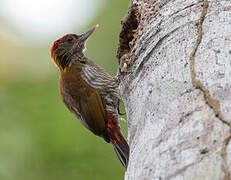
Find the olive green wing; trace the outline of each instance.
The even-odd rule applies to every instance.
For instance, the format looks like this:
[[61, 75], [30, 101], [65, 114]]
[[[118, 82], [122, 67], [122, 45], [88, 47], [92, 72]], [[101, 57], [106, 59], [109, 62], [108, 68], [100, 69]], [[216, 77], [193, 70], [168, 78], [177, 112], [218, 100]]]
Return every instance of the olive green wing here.
[[84, 125], [95, 134], [99, 136], [103, 136], [106, 126], [106, 120], [107, 122], [106, 116], [106, 112], [105, 112], [102, 100], [98, 91], [90, 87], [90, 88], [85, 89], [85, 92], [81, 94], [79, 105], [79, 111], [82, 117], [82, 120], [81, 120]]

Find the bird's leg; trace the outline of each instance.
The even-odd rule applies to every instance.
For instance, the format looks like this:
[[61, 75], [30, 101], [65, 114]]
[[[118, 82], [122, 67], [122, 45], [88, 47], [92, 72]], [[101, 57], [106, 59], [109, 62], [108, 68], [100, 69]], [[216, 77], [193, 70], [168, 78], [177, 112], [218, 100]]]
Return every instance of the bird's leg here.
[[125, 115], [126, 113], [127, 112], [121, 113], [120, 108], [120, 100], [118, 100], [118, 108], [117, 108], [119, 116], [120, 115]]

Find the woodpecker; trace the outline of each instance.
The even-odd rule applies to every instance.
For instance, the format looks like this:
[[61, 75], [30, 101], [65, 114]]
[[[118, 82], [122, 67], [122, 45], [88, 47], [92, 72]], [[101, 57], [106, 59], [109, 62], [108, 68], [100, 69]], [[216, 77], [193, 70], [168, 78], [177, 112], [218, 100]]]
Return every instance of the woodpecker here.
[[87, 40], [93, 32], [98, 26], [98, 24], [80, 35], [74, 34], [67, 34], [54, 42], [51, 47], [51, 57], [60, 71], [60, 75], [59, 86], [61, 98], [66, 106], [81, 122], [89, 130], [96, 135], [103, 138], [106, 142], [111, 144], [123, 166], [127, 167], [129, 159], [129, 147], [120, 130], [119, 121], [119, 105], [120, 97], [118, 87], [118, 82], [116, 78], [111, 76], [95, 63], [86, 57], [84, 53]]

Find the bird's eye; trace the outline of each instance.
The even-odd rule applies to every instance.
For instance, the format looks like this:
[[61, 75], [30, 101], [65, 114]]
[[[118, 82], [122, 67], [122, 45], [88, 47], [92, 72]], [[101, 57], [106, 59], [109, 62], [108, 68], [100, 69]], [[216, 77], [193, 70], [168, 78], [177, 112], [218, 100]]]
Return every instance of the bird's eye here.
[[69, 36], [68, 35], [66, 39], [69, 43], [70, 42], [73, 40], [73, 37]]

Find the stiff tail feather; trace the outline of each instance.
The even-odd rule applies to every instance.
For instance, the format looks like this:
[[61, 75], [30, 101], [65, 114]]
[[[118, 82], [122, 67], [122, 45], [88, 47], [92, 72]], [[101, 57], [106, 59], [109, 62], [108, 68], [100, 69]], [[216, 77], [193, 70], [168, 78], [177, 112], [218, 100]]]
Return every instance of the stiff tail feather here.
[[117, 133], [116, 136], [117, 137], [114, 137], [111, 143], [117, 155], [123, 166], [127, 168], [127, 167], [129, 160], [129, 147], [126, 141], [122, 135], [121, 133]]
[[109, 112], [107, 112], [108, 121], [107, 126], [107, 131], [106, 131], [107, 136], [104, 136], [104, 139], [108, 142], [113, 146], [116, 153], [123, 166], [127, 168], [129, 159], [129, 147], [126, 140], [125, 140], [120, 131], [120, 128], [117, 120], [113, 114]]

